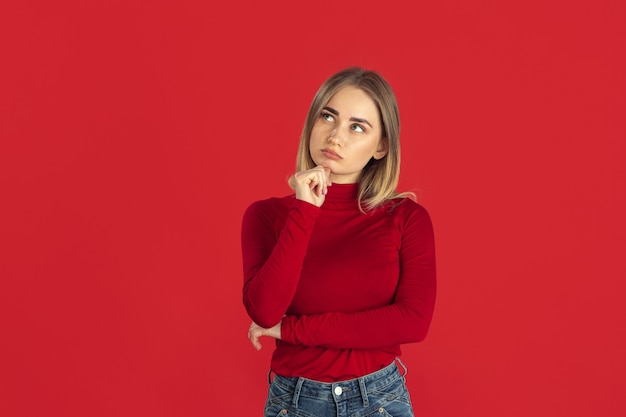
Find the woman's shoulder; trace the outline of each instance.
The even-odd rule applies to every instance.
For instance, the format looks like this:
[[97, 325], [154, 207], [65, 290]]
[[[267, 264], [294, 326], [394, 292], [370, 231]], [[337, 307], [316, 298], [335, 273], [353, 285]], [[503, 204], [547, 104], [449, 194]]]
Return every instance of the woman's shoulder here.
[[264, 213], [267, 212], [274, 213], [277, 211], [288, 209], [292, 206], [295, 199], [295, 195], [293, 194], [283, 196], [275, 196], [269, 197], [262, 199], [256, 200], [249, 204], [246, 210], [248, 212]]
[[421, 204], [420, 204], [412, 194], [401, 194], [391, 199], [387, 202], [387, 207], [390, 212], [397, 211], [401, 214], [406, 215], [418, 215], [429, 216], [427, 209]]
[[427, 209], [415, 199], [415, 197], [411, 195], [399, 195], [392, 199], [390, 199], [386, 205], [386, 210], [388, 214], [394, 217], [397, 223], [406, 225], [413, 224], [422, 224], [427, 225], [431, 224], [431, 217]]

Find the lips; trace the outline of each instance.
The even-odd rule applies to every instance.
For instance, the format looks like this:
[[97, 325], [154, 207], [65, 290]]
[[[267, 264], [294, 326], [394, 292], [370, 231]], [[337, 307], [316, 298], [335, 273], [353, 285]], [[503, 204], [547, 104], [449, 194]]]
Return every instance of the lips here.
[[326, 148], [327, 149], [322, 149], [321, 151], [324, 155], [330, 159], [337, 160], [339, 160], [343, 158], [338, 154], [335, 152], [331, 150]]

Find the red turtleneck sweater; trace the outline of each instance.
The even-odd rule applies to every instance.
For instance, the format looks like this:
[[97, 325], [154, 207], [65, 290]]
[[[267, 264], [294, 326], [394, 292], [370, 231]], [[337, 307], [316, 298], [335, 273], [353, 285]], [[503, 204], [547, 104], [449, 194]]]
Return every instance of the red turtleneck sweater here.
[[392, 362], [400, 353], [400, 344], [422, 341], [426, 335], [433, 312], [436, 291], [434, 238], [430, 217], [424, 208], [410, 199], [397, 199], [365, 215], [359, 211], [356, 198], [359, 184], [332, 184], [321, 208], [289, 196], [253, 202], [245, 212], [242, 223], [242, 249], [244, 274], [243, 301], [250, 318], [262, 327], [272, 327], [281, 321], [282, 340], [277, 340], [270, 367], [278, 375], [303, 377], [319, 381], [332, 382], [359, 377], [378, 370]]

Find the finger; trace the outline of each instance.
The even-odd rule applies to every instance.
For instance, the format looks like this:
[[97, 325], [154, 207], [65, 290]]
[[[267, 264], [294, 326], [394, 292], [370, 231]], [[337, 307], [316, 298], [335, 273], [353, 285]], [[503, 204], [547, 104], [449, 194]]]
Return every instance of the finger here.
[[314, 187], [316, 178], [314, 173], [310, 172], [308, 172], [304, 177], [303, 175], [302, 184], [308, 185], [310, 189]]
[[314, 194], [318, 197], [322, 196], [321, 195], [321, 191], [322, 185], [319, 183], [317, 183], [315, 187], [313, 189]]
[[332, 181], [330, 180], [330, 176], [331, 172], [330, 168], [325, 167], [324, 169], [325, 173], [326, 183], [327, 186], [331, 186], [332, 185]]
[[332, 185], [331, 184], [330, 179], [330, 175], [331, 171], [330, 168], [323, 166], [319, 166], [317, 167], [321, 169], [322, 176], [322, 180], [321, 182], [323, 186], [321, 191], [323, 194], [327, 194], [328, 190], [328, 186]]
[[318, 177], [316, 174], [315, 176], [311, 181], [309, 185], [310, 189], [319, 197], [322, 193], [323, 187], [323, 179]]
[[320, 197], [324, 194], [326, 194], [326, 182], [327, 184], [326, 176], [324, 172], [320, 167], [316, 167], [316, 170], [318, 175], [317, 180], [318, 180], [317, 185], [315, 190], [315, 194], [319, 197]]
[[260, 334], [259, 334], [256, 332], [251, 332], [250, 339], [250, 341], [253, 346], [257, 351], [260, 350], [261, 350], [262, 346], [259, 339]]
[[300, 199], [316, 205], [319, 207], [323, 202], [323, 197], [326, 193], [327, 187], [327, 181], [326, 174], [322, 166], [317, 166], [309, 170], [299, 172], [294, 174], [296, 186], [294, 188], [296, 193], [296, 197]]

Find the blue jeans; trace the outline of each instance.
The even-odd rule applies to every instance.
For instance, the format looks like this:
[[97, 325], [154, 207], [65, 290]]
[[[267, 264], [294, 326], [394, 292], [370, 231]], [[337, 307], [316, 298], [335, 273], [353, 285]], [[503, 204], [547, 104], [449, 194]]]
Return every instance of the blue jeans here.
[[356, 379], [330, 383], [319, 382], [303, 378], [293, 377], [289, 378], [276, 375], [270, 385], [264, 413], [264, 417], [365, 417], [369, 416], [392, 417], [414, 417], [409, 395], [405, 383], [406, 367], [397, 359], [404, 369], [404, 375], [400, 373], [395, 361], [388, 366], [378, 371]]

